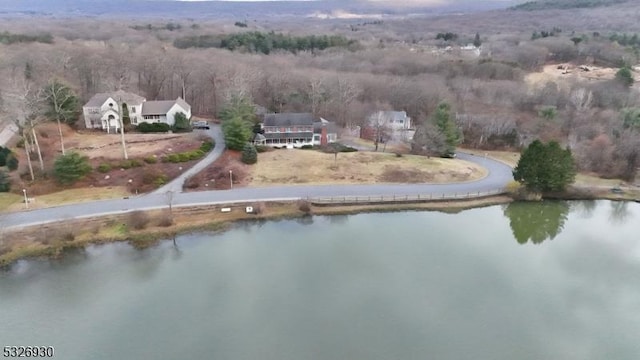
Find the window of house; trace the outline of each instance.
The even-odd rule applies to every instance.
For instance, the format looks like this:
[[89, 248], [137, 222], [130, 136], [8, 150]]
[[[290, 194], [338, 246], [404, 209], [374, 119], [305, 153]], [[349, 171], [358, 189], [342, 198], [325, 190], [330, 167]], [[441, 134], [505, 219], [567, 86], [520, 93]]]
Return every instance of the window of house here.
[[290, 127], [286, 128], [286, 132], [290, 133], [291, 131], [292, 133], [292, 129], [293, 128]]
[[135, 113], [136, 112], [136, 108], [132, 106], [131, 109], [131, 113]]

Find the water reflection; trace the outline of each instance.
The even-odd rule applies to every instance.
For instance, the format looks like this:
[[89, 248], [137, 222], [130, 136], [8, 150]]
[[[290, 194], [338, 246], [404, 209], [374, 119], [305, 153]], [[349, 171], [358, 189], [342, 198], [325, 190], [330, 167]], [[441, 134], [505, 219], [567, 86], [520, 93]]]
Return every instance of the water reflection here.
[[613, 201], [610, 203], [611, 207], [611, 211], [609, 217], [609, 219], [612, 223], [619, 224], [619, 225], [625, 223], [630, 217], [631, 213], [628, 207], [629, 202], [623, 201]]
[[530, 241], [535, 244], [539, 244], [548, 239], [553, 239], [562, 231], [568, 216], [570, 208], [568, 202], [552, 201], [547, 201], [539, 203], [517, 202], [510, 203], [504, 210], [504, 215], [509, 218], [512, 231], [515, 238], [520, 244], [524, 244]]

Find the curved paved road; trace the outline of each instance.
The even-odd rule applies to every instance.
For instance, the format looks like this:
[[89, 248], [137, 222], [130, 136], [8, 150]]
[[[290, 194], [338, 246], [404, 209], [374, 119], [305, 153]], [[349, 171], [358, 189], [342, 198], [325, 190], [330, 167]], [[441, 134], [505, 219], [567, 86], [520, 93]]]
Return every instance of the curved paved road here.
[[[239, 202], [278, 200], [292, 200], [311, 197], [374, 196], [411, 195], [415, 196], [432, 194], [435, 196], [495, 191], [504, 187], [512, 178], [512, 169], [507, 165], [497, 161], [483, 157], [459, 153], [459, 158], [473, 162], [488, 169], [489, 175], [481, 180], [465, 183], [443, 184], [384, 184], [362, 185], [316, 185], [239, 188], [230, 190], [182, 193], [178, 192], [172, 194], [172, 206], [185, 206]], [[104, 215], [122, 213], [134, 210], [148, 210], [168, 207], [169, 195], [160, 193], [152, 193], [136, 197], [75, 204], [8, 214], [1, 221], [0, 226], [7, 228], [12, 227], [21, 227], [77, 218], [83, 218]]]

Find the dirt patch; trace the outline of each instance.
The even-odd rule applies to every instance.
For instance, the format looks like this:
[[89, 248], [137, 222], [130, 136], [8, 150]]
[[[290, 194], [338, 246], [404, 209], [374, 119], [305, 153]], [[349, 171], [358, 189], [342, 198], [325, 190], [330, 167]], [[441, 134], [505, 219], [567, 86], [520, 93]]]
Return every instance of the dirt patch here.
[[231, 177], [233, 178], [233, 186], [245, 186], [251, 180], [247, 178], [250, 166], [245, 164], [240, 161], [241, 153], [237, 151], [230, 150], [226, 150], [215, 162], [196, 175], [188, 179], [185, 184], [185, 190], [189, 191], [204, 190], [223, 190], [230, 189]]

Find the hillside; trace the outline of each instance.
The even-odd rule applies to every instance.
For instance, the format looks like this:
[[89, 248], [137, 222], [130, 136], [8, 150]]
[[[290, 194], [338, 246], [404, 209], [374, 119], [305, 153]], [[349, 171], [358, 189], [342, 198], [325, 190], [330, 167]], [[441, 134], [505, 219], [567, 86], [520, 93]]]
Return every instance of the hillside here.
[[610, 6], [629, 2], [629, 0], [544, 0], [540, 1], [530, 1], [511, 7], [512, 10], [520, 10], [531, 11], [538, 10], [561, 9], [593, 8]]

